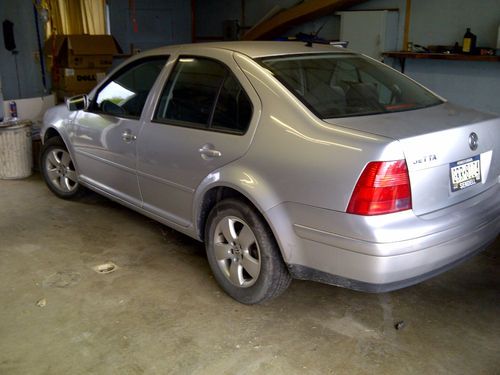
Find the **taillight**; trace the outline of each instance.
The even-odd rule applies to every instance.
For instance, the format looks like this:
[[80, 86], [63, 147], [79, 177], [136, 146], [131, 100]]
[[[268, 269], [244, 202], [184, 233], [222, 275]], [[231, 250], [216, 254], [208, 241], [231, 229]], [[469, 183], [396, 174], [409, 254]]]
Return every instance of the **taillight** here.
[[397, 212], [412, 208], [410, 183], [407, 166], [405, 160], [396, 160], [398, 161], [371, 162], [366, 166], [359, 179], [355, 187], [347, 209], [348, 213], [360, 215], [377, 215]]

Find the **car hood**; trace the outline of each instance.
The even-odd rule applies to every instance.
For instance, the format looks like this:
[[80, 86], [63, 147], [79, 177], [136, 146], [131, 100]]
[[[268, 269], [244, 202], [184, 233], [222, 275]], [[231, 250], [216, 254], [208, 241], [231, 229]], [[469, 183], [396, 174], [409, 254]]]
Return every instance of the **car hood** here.
[[331, 124], [395, 139], [401, 139], [440, 131], [448, 129], [483, 122], [499, 117], [490, 113], [486, 113], [462, 107], [449, 103], [442, 104], [422, 109], [382, 114], [340, 118], [326, 119], [325, 121]]

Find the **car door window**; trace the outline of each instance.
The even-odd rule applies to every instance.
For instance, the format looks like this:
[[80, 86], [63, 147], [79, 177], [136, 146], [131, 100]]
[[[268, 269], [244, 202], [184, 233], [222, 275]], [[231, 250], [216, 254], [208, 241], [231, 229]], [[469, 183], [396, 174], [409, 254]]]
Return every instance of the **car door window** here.
[[178, 61], [173, 71], [161, 96], [159, 108], [156, 113], [155, 119], [160, 120], [171, 120], [189, 123], [191, 126], [208, 127], [211, 114], [219, 91], [227, 72], [223, 65], [211, 59], [187, 57], [181, 57]]
[[148, 95], [159, 74], [165, 65], [168, 57], [163, 56], [135, 62], [121, 71], [99, 90], [92, 107], [94, 111], [120, 117], [136, 118], [140, 117]]
[[250, 100], [237, 79], [225, 65], [212, 59], [197, 57], [180, 57], [163, 91], [154, 117], [154, 121], [176, 125], [236, 133], [240, 134], [245, 132], [248, 127], [252, 114], [253, 108]]

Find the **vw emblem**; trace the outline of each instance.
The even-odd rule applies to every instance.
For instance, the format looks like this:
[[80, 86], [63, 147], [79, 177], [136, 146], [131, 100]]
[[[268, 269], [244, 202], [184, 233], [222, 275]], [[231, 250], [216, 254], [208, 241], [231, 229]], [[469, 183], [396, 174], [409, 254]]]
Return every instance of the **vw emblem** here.
[[476, 150], [478, 146], [478, 137], [476, 133], [472, 132], [469, 136], [469, 146], [472, 151]]

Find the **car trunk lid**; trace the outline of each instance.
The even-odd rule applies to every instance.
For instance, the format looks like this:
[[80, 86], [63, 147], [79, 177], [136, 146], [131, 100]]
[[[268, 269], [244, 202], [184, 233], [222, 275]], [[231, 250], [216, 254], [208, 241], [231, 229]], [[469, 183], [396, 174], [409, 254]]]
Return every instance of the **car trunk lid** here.
[[460, 107], [447, 103], [432, 107], [418, 110], [377, 115], [326, 120], [330, 123], [395, 139], [400, 142], [406, 159], [410, 178], [413, 211], [418, 215], [429, 213], [461, 202], [484, 191], [500, 181], [500, 161], [497, 155], [500, 151], [500, 117]]

